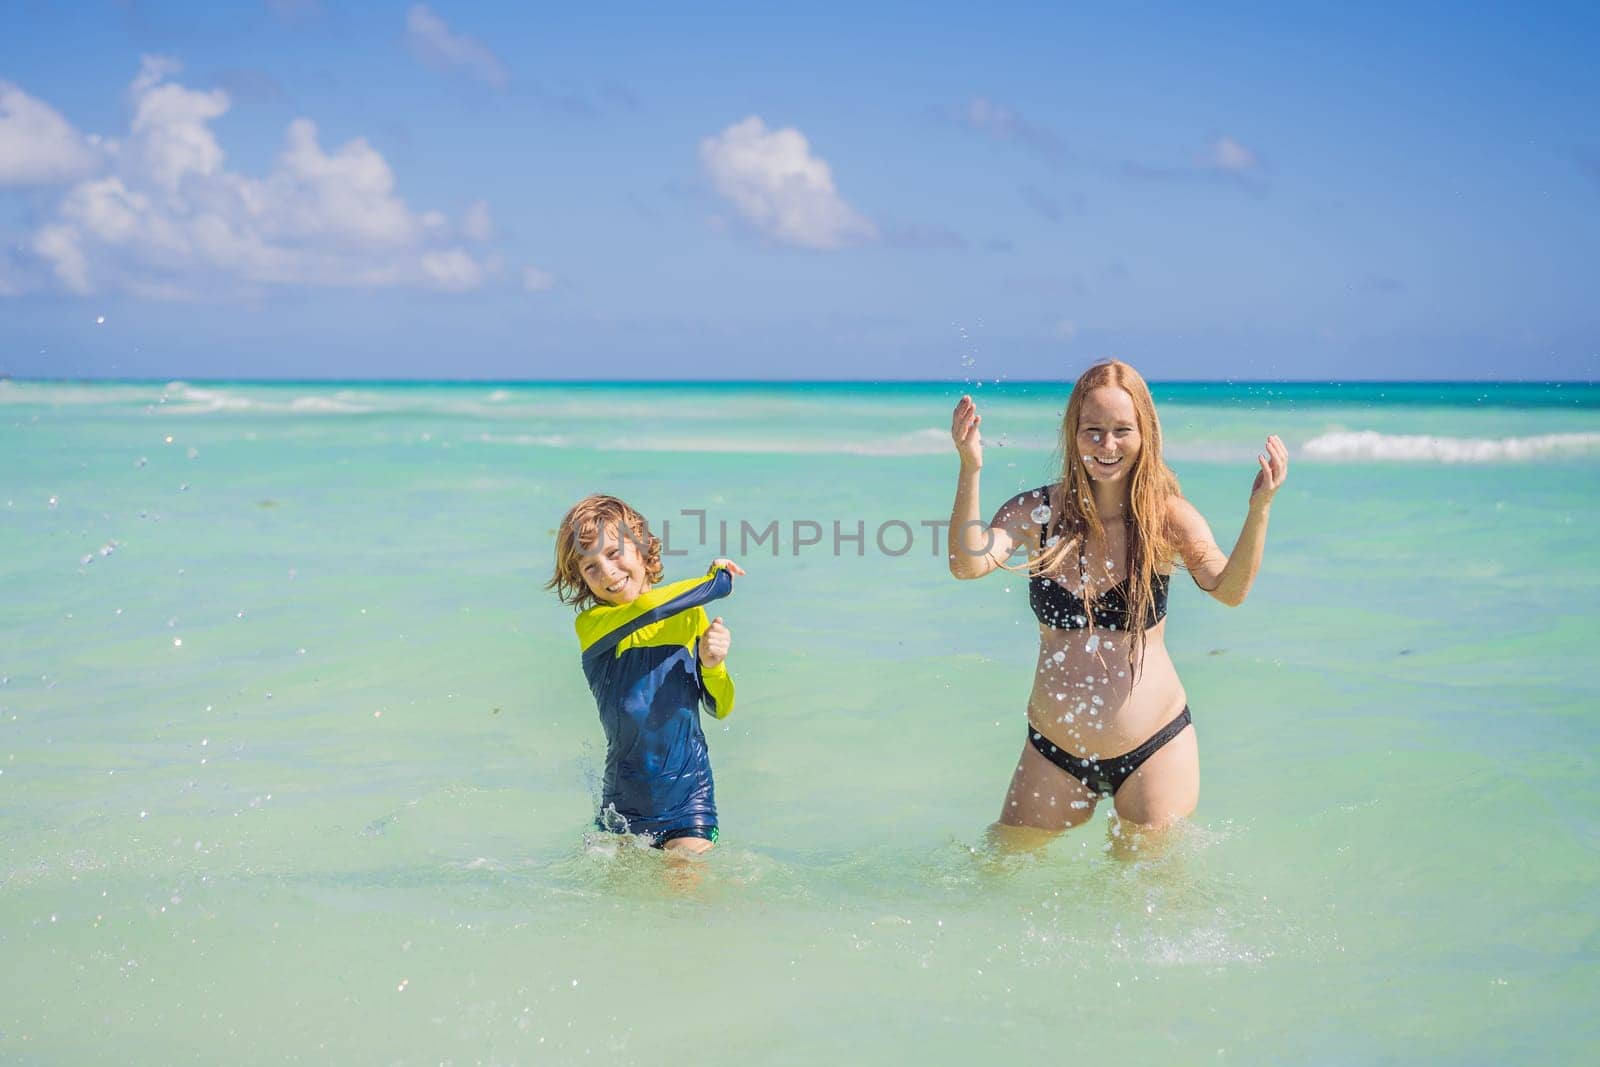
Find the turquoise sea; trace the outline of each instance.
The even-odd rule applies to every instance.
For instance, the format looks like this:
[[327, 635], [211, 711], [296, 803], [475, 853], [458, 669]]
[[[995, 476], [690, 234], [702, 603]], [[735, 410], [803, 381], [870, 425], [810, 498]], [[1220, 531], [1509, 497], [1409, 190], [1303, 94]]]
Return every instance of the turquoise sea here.
[[[1167, 635], [1200, 732], [1204, 794], [1196, 817], [1164, 843], [1120, 840], [1103, 817], [1032, 855], [996, 855], [985, 843], [1021, 745], [1036, 638], [1022, 580], [952, 581], [928, 523], [948, 517], [954, 478], [948, 411], [963, 390], [977, 395], [989, 444], [983, 507], [1051, 478], [1064, 383], [813, 385], [728, 384], [0, 383], [0, 1063], [1052, 1063], [1090, 1057], [1132, 1063], [1591, 1063], [1600, 1060], [1600, 687], [1593, 665], [1600, 597], [1600, 387], [1592, 385], [1157, 384], [1169, 460], [1226, 548], [1238, 532], [1261, 439], [1282, 434], [1293, 463], [1274, 510], [1263, 572], [1246, 605], [1230, 611], [1177, 581]], [[604, 746], [566, 609], [545, 592], [556, 522], [576, 498], [599, 489], [621, 495], [670, 529], [668, 579], [693, 576], [726, 547], [749, 571], [726, 606], [740, 705], [727, 722], [709, 722], [723, 845], [687, 873], [588, 832]], [[741, 524], [773, 536], [740, 547]]]

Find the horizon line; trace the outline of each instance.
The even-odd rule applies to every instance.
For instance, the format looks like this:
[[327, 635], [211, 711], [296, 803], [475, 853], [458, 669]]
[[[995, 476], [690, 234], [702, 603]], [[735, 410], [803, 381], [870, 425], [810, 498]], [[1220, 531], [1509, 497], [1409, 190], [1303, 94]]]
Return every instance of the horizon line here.
[[[175, 384], [303, 385], [307, 384], [430, 385], [673, 386], [716, 385], [760, 386], [851, 385], [962, 385], [980, 389], [987, 385], [1072, 385], [1076, 378], [984, 378], [980, 380], [957, 378], [584, 378], [399, 377], [202, 377], [190, 376], [128, 377], [94, 376], [38, 377], [0, 373], [0, 383], [8, 381], [47, 384]], [[1594, 386], [1600, 383], [1598, 379], [1430, 378], [1388, 379], [1384, 378], [1149, 378], [1151, 385], [1393, 385], [1397, 386], [1448, 385]]]

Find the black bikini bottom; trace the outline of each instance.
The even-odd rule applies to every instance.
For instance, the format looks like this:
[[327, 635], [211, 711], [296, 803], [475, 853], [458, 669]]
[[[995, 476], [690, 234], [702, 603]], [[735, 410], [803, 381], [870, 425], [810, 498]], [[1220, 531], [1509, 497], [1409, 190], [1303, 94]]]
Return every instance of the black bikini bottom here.
[[1077, 756], [1059, 748], [1030, 727], [1028, 733], [1030, 744], [1046, 759], [1077, 779], [1091, 792], [1101, 796], [1112, 796], [1134, 772], [1155, 753], [1192, 722], [1189, 709], [1186, 705], [1179, 715], [1134, 750], [1120, 756], [1099, 759]]

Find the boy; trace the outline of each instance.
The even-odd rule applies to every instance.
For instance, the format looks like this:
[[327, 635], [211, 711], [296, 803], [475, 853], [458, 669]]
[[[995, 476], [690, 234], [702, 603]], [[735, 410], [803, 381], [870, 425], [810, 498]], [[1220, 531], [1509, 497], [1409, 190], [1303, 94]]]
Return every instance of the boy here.
[[575, 621], [585, 671], [608, 742], [599, 827], [605, 830], [645, 835], [653, 847], [694, 854], [710, 850], [718, 836], [713, 779], [698, 710], [702, 704], [719, 720], [732, 712], [735, 690], [725, 665], [732, 638], [720, 617], [709, 621], [703, 605], [731, 594], [734, 576], [746, 573], [732, 560], [716, 559], [705, 576], [662, 586], [661, 544], [641, 514], [618, 498], [596, 494], [582, 499], [567, 512], [556, 535], [556, 571], [546, 587], [582, 611]]

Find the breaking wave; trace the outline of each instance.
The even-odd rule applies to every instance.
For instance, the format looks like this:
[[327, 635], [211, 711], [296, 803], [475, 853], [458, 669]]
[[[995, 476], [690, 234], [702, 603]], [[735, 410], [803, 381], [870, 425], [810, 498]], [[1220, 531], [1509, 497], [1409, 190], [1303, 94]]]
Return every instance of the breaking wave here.
[[1584, 455], [1600, 449], [1600, 433], [1588, 432], [1565, 433], [1491, 439], [1420, 435], [1399, 435], [1368, 431], [1336, 431], [1324, 433], [1305, 442], [1301, 447], [1302, 455], [1319, 460], [1466, 463], [1516, 462], [1546, 458]]

